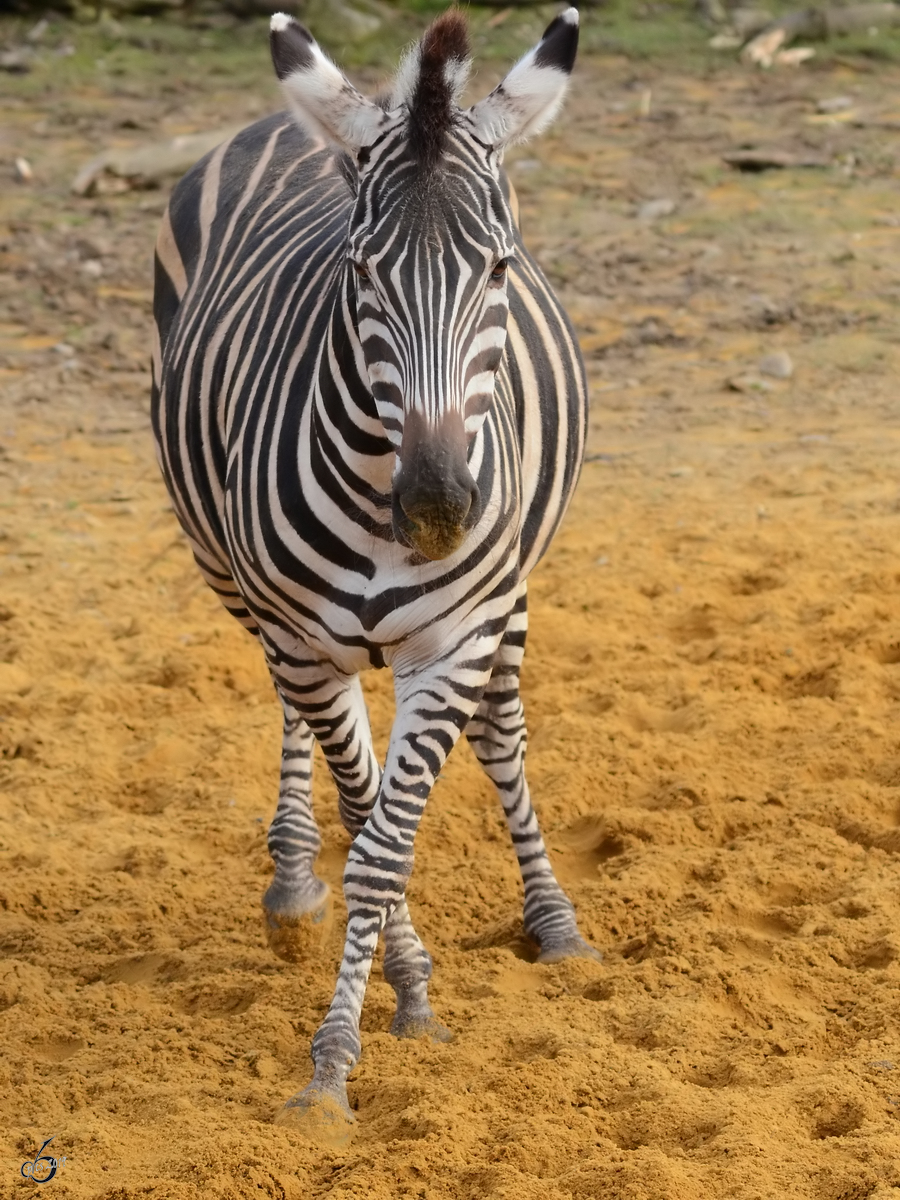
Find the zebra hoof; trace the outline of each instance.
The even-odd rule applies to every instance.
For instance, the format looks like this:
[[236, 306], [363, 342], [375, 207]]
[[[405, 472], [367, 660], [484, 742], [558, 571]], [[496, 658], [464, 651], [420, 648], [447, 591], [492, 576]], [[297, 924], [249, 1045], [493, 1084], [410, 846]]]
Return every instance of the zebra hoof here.
[[316, 956], [324, 946], [331, 927], [332, 909], [330, 888], [322, 880], [313, 879], [314, 887], [301, 891], [281, 884], [275, 879], [263, 898], [268, 944], [277, 957], [289, 962], [301, 962]]
[[331, 1149], [341, 1149], [349, 1146], [355, 1131], [356, 1120], [344, 1098], [336, 1094], [310, 1085], [290, 1099], [275, 1117], [275, 1124], [298, 1132], [317, 1145]]
[[603, 954], [595, 948], [576, 932], [572, 935], [558, 940], [541, 944], [541, 951], [536, 961], [540, 963], [555, 963], [568, 958], [587, 958], [602, 962]]
[[398, 1013], [393, 1020], [390, 1031], [395, 1037], [407, 1039], [415, 1039], [426, 1036], [434, 1043], [444, 1043], [452, 1041], [454, 1037], [453, 1032], [439, 1021], [431, 1014], [426, 1016], [404, 1015]]

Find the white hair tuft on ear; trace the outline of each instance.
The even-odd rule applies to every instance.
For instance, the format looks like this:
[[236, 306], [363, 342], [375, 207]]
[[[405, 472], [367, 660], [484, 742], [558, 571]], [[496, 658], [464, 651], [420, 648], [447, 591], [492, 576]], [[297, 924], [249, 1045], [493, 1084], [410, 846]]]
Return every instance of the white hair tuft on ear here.
[[517, 63], [498, 87], [487, 97], [469, 110], [467, 115], [478, 136], [501, 150], [540, 132], [550, 124], [557, 115], [565, 97], [578, 43], [578, 10], [570, 7], [554, 20], [546, 30], [540, 42]]
[[301, 124], [314, 134], [323, 136], [355, 154], [363, 147], [374, 141], [387, 118], [383, 110], [360, 94], [321, 49], [306, 29], [286, 14], [278, 13], [272, 16], [270, 23], [270, 45], [275, 69], [291, 107]]

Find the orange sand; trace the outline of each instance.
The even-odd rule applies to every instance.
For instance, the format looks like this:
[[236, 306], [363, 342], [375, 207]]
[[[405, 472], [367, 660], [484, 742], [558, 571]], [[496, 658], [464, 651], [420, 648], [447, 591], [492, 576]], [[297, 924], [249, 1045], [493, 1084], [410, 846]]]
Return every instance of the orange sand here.
[[[147, 244], [159, 210], [130, 195], [79, 210], [121, 250], [103, 282], [51, 273], [75, 235], [17, 207], [7, 245], [14, 271], [35, 260], [70, 308], [6, 325], [0, 513], [5, 558], [0, 616], [0, 1197], [30, 1189], [18, 1170], [48, 1136], [65, 1163], [45, 1194], [75, 1200], [294, 1198], [438, 1200], [887, 1200], [900, 1185], [900, 934], [900, 598], [896, 301], [897, 228], [879, 222], [897, 194], [893, 172], [710, 178], [727, 139], [708, 113], [744, 132], [770, 82], [727, 72], [718, 84], [654, 75], [654, 100], [712, 141], [690, 141], [614, 108], [598, 141], [600, 101], [632, 96], [630, 66], [610, 60], [585, 69], [565, 130], [525, 152], [543, 166], [517, 173], [527, 231], [562, 288], [588, 351], [595, 401], [590, 460], [566, 526], [535, 578], [526, 680], [531, 785], [555, 863], [604, 961], [538, 965], [520, 927], [520, 883], [499, 806], [466, 747], [456, 750], [433, 795], [420, 832], [409, 903], [434, 960], [433, 1006], [457, 1037], [446, 1046], [389, 1037], [392, 994], [376, 966], [363, 1015], [363, 1056], [348, 1089], [360, 1123], [349, 1151], [320, 1150], [271, 1120], [278, 1106], [309, 1078], [308, 1044], [329, 1000], [342, 941], [337, 919], [321, 956], [298, 968], [275, 959], [265, 945], [259, 904], [269, 871], [264, 832], [276, 798], [280, 718], [258, 650], [203, 587], [180, 537], [151, 454], [142, 366]], [[806, 76], [808, 97], [771, 99], [766, 128], [800, 125], [815, 96], [858, 85], [886, 95], [896, 78]], [[324, 842], [319, 870], [337, 890], [347, 844], [324, 768], [314, 788]], [[790, 350], [794, 379], [736, 393], [724, 385], [774, 347]], [[634, 202], [679, 188], [680, 211], [651, 227], [633, 219]], [[390, 679], [382, 673], [365, 681], [380, 747], [390, 726]], [[77, 346], [77, 365], [66, 370], [51, 345], [65, 336]], [[44, 194], [65, 207], [64, 176], [63, 166]]]

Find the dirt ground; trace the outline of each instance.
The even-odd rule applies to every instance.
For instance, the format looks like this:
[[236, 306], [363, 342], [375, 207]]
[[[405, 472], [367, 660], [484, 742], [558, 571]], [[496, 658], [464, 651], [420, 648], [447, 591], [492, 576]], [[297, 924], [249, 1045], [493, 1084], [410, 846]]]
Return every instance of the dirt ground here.
[[[1, 155], [29, 157], [35, 181], [2, 189], [0, 697], [0, 1197], [35, 1187], [19, 1171], [46, 1139], [63, 1163], [45, 1192], [74, 1200], [278, 1197], [401, 1200], [886, 1200], [900, 1188], [900, 639], [898, 329], [900, 249], [898, 67], [848, 59], [779, 74], [587, 54], [557, 131], [514, 156], [526, 235], [565, 298], [585, 347], [594, 398], [588, 459], [571, 515], [532, 585], [532, 629], [525, 676], [531, 786], [556, 866], [603, 961], [539, 965], [521, 930], [519, 879], [498, 804], [466, 747], [455, 751], [423, 819], [409, 901], [435, 961], [433, 1004], [457, 1038], [446, 1046], [389, 1037], [392, 993], [375, 968], [363, 1016], [363, 1056], [348, 1089], [360, 1123], [349, 1151], [320, 1150], [271, 1120], [278, 1106], [309, 1079], [308, 1044], [330, 997], [341, 944], [341, 906], [320, 957], [299, 967], [277, 961], [266, 947], [259, 904], [269, 871], [264, 832], [276, 798], [280, 718], [257, 647], [217, 606], [194, 569], [157, 474], [148, 428], [149, 260], [165, 190], [77, 198], [67, 191], [77, 168], [98, 149], [249, 120], [278, 104], [262, 50], [243, 76], [189, 70], [145, 83], [99, 65], [89, 79], [54, 70], [10, 81]], [[319, 870], [337, 890], [347, 843], [324, 769], [315, 791], [324, 844]], [[784, 150], [823, 165], [742, 175], [720, 156], [744, 145]], [[365, 682], [380, 746], [390, 725], [390, 680], [375, 674]], [[792, 377], [761, 374], [761, 358], [787, 351]]]

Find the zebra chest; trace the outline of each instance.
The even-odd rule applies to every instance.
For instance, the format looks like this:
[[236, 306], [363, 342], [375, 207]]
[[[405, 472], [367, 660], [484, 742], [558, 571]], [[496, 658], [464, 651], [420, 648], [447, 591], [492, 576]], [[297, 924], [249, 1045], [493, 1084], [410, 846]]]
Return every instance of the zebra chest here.
[[[345, 529], [341, 539], [307, 536], [291, 522], [257, 511], [250, 520], [227, 521], [227, 538], [233, 576], [258, 626], [277, 642], [292, 636], [348, 674], [389, 665], [398, 654], [425, 663], [441, 656], [442, 648], [463, 628], [476, 621], [483, 590], [494, 590], [498, 560], [491, 557], [491, 571], [486, 574], [482, 563], [465, 572], [453, 561], [426, 563], [408, 549], [360, 530], [355, 541]], [[499, 558], [517, 559], [514, 537]]]

